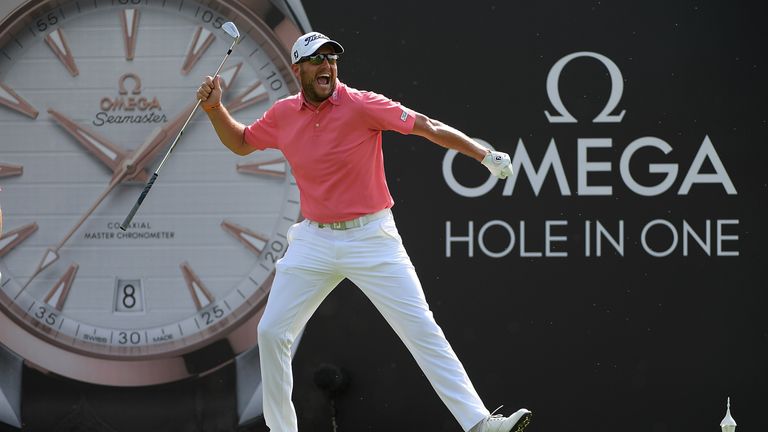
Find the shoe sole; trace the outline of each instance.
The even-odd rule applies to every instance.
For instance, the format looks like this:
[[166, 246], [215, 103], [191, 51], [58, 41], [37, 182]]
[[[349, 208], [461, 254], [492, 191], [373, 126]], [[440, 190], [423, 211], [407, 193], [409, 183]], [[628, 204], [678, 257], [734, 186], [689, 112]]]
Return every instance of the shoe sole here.
[[523, 432], [525, 428], [529, 425], [530, 422], [532, 417], [532, 413], [530, 412], [524, 415], [515, 425], [513, 429], [513, 432]]

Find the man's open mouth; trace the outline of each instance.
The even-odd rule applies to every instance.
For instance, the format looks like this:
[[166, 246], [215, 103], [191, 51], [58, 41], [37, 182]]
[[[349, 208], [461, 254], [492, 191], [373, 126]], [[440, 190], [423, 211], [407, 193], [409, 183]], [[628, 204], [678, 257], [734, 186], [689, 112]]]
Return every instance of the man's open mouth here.
[[319, 75], [316, 79], [316, 81], [319, 85], [326, 86], [330, 84], [330, 75], [328, 74], [321, 74], [323, 75]]

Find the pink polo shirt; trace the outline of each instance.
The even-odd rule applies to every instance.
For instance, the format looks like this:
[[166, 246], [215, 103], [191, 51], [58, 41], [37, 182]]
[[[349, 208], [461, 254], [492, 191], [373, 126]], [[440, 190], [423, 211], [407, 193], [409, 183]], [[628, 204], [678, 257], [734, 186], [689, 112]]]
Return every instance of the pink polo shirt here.
[[320, 222], [328, 222], [348, 220], [391, 207], [394, 203], [386, 182], [382, 148], [382, 130], [392, 130], [404, 134], [412, 133], [415, 122], [415, 112], [379, 94], [353, 89], [338, 81], [334, 94], [316, 108], [306, 103], [302, 93], [279, 100], [258, 120], [246, 128], [244, 135], [245, 142], [257, 149], [275, 148], [281, 150], [291, 167], [300, 191], [301, 209], [305, 218]]

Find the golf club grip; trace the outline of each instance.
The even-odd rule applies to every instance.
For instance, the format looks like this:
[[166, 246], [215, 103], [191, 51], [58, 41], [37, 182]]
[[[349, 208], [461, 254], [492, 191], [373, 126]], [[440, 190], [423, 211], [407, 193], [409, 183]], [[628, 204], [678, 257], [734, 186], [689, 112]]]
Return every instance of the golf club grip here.
[[120, 226], [121, 230], [125, 231], [135, 215], [154, 183], [158, 176], [158, 172], [155, 172], [146, 185], [138, 199], [129, 213], [123, 222]]

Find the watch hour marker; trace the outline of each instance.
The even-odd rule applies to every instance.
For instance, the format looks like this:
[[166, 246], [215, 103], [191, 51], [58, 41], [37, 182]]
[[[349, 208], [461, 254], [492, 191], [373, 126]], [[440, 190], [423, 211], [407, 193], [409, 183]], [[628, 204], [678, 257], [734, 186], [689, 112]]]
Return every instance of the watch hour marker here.
[[233, 236], [247, 248], [255, 254], [258, 255], [263, 251], [268, 241], [268, 238], [253, 231], [229, 221], [225, 220], [221, 223], [221, 227], [227, 232]]
[[10, 164], [4, 163], [0, 163], [0, 178], [6, 177], [19, 176], [23, 174], [23, 166], [19, 165]]
[[10, 87], [0, 82], [0, 104], [15, 110], [34, 119], [38, 117], [38, 112], [34, 107], [21, 97]]
[[250, 106], [263, 100], [268, 99], [269, 96], [266, 89], [259, 80], [250, 86], [242, 93], [234, 97], [227, 105], [227, 110], [232, 113]]
[[182, 273], [195, 305], [198, 311], [214, 301], [214, 297], [191, 268], [188, 262], [184, 262], [180, 265]]
[[137, 34], [140, 12], [138, 9], [125, 9], [120, 12], [120, 20], [124, 43], [126, 60], [133, 60], [135, 52]]
[[243, 64], [242, 62], [235, 65], [229, 67], [221, 71], [219, 74], [221, 81], [222, 86], [225, 91], [229, 88], [234, 81]]
[[282, 178], [286, 176], [287, 167], [286, 166], [286, 162], [284, 158], [278, 158], [262, 162], [254, 162], [239, 164], [237, 164], [237, 171], [244, 174], [261, 175]]
[[78, 75], [79, 71], [75, 63], [73, 55], [69, 47], [65, 37], [61, 29], [57, 29], [49, 34], [45, 39], [46, 42], [58, 58], [73, 77]]
[[21, 227], [7, 232], [0, 236], [0, 257], [4, 256], [19, 244], [25, 240], [35, 232], [38, 230], [38, 226], [35, 222], [25, 225]]
[[72, 264], [64, 274], [57, 282], [49, 292], [44, 299], [45, 302], [59, 310], [62, 310], [79, 267], [78, 264]]
[[182, 66], [181, 72], [183, 75], [187, 75], [202, 56], [215, 39], [214, 34], [201, 26], [198, 26], [193, 36], [184, 62]]

